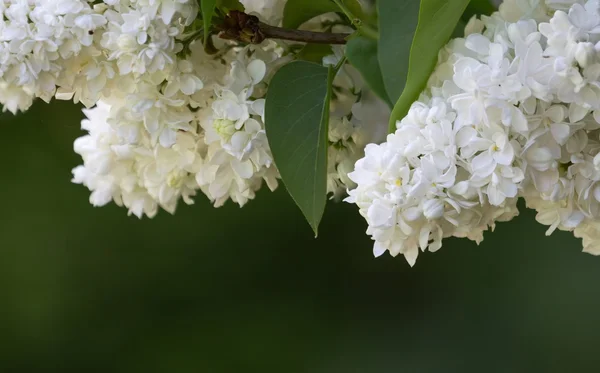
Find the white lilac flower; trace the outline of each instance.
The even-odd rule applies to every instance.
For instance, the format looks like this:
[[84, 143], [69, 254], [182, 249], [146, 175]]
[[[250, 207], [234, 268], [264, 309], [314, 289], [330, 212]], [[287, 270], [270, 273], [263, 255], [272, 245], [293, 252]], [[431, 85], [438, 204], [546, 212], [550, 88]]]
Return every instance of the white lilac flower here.
[[560, 101], [570, 104], [582, 117], [587, 113], [587, 109], [594, 108], [600, 108], [600, 89], [597, 83], [600, 78], [600, 62], [594, 45], [600, 41], [600, 5], [597, 0], [590, 0], [583, 5], [575, 3], [567, 12], [557, 11], [549, 22], [540, 24], [538, 29], [547, 39], [547, 47], [543, 54], [554, 58], [554, 66], [555, 76], [551, 83]]
[[[232, 62], [229, 75], [224, 86], [217, 86], [210, 108], [203, 109], [198, 112], [198, 120], [204, 132], [204, 139], [208, 147], [204, 168], [197, 173], [196, 180], [217, 207], [230, 199], [242, 206], [249, 200], [253, 199], [257, 190], [261, 187], [263, 180], [272, 191], [277, 187], [278, 172], [274, 166], [264, 127], [264, 99], [255, 97], [255, 86], [260, 85], [267, 73], [267, 65], [260, 59], [241, 57]], [[245, 52], [239, 55], [244, 56]]]
[[[20, 0], [4, 1], [0, 12], [2, 16], [0, 23], [0, 81], [4, 89], [15, 92], [21, 89], [31, 96], [48, 100], [55, 94], [57, 77], [65, 73], [63, 62], [93, 48], [94, 34], [96, 30], [102, 28], [107, 22], [104, 16], [96, 12], [87, 1], [75, 0], [26, 1]], [[17, 105], [11, 96], [1, 101], [10, 103], [3, 108], [13, 111], [27, 109], [31, 102], [21, 99]]]
[[[374, 239], [374, 255], [380, 255], [387, 251], [394, 255], [403, 254], [410, 264], [414, 266], [419, 250], [437, 251], [442, 245], [442, 239], [450, 236], [467, 237], [477, 241], [481, 241], [483, 231], [494, 226], [496, 219], [507, 214], [516, 214], [516, 191], [523, 178], [521, 170], [513, 166], [514, 150], [501, 131], [491, 131], [479, 133], [472, 127], [459, 125], [456, 113], [442, 100], [434, 98], [428, 103], [415, 103], [394, 134], [388, 135], [387, 141], [380, 145], [368, 144], [366, 150], [366, 156], [357, 162], [355, 170], [348, 176], [359, 186], [349, 192], [350, 196], [347, 201], [356, 203], [369, 224], [368, 232]], [[474, 152], [473, 145], [479, 148]]]
[[[131, 212], [139, 217], [143, 215], [153, 217], [160, 207], [173, 214], [179, 201], [183, 199], [185, 203], [191, 204], [198, 189], [202, 189], [196, 181], [196, 175], [205, 168], [204, 157], [208, 151], [203, 132], [199, 126], [194, 107], [202, 106], [212, 94], [201, 91], [212, 89], [217, 79], [212, 76], [226, 70], [219, 70], [204, 53], [201, 46], [192, 45], [190, 59], [194, 60], [196, 53], [201, 53], [206, 61], [195, 66], [187, 60], [179, 60], [178, 65], [164, 78], [157, 76], [158, 84], [150, 78], [144, 78], [132, 85], [126, 90], [115, 92], [104, 101], [99, 101], [96, 107], [85, 112], [90, 119], [83, 122], [83, 127], [90, 133], [76, 141], [76, 151], [82, 155], [84, 164], [76, 169], [74, 181], [86, 185], [92, 192], [92, 203], [102, 205], [114, 200], [117, 204], [127, 206]], [[199, 76], [204, 76], [211, 85], [206, 88]], [[108, 166], [100, 173], [96, 172], [99, 164]]]
[[375, 241], [374, 251], [377, 256], [388, 250], [393, 256], [402, 253], [412, 265], [419, 250], [438, 250], [444, 237], [462, 236], [481, 241], [482, 231], [516, 215], [516, 199], [522, 196], [529, 207], [537, 210], [537, 221], [549, 227], [547, 235], [557, 229], [571, 231], [582, 238], [585, 252], [599, 254], [600, 184], [600, 76], [600, 1], [510, 0], [503, 3], [498, 13], [469, 23], [467, 37], [453, 40], [440, 52], [438, 64], [419, 102], [413, 104], [407, 116], [398, 123], [398, 129], [381, 145], [368, 144], [365, 157], [358, 161], [350, 177], [357, 185], [347, 200], [356, 203], [369, 224], [368, 232]]
[[[116, 92], [130, 92], [139, 79], [145, 80], [147, 74], [154, 74], [153, 80], [157, 79], [157, 73], [167, 77], [173, 68], [177, 66], [177, 54], [182, 48], [181, 37], [185, 27], [190, 25], [197, 15], [198, 2], [190, 0], [131, 0], [96, 2], [81, 0], [10, 0], [4, 2], [0, 8], [0, 85], [3, 91], [12, 91], [11, 95], [0, 94], [0, 100], [7, 111], [27, 110], [32, 100], [25, 97], [38, 97], [48, 101], [53, 98], [73, 100], [90, 107], [99, 100], [110, 96]], [[19, 98], [12, 97], [15, 92], [26, 92], [18, 94]]]
[[122, 144], [108, 122], [110, 114], [110, 107], [100, 102], [95, 108], [84, 111], [88, 119], [82, 121], [82, 129], [88, 131], [88, 135], [75, 140], [74, 151], [82, 156], [84, 163], [73, 170], [73, 182], [84, 185], [91, 190], [90, 203], [95, 206], [103, 206], [113, 201], [118, 205], [127, 207], [130, 213], [141, 218], [144, 214], [152, 218], [157, 212], [158, 204], [139, 183], [135, 165], [145, 155], [136, 153], [131, 146]]
[[84, 110], [88, 119], [82, 120], [82, 128], [89, 133], [75, 141], [75, 151], [82, 156], [84, 163], [73, 170], [74, 182], [87, 186], [92, 192], [90, 202], [95, 206], [103, 206], [111, 201], [128, 208], [130, 213], [140, 217], [144, 215], [152, 217], [157, 213], [159, 206], [173, 214], [181, 197], [188, 204], [194, 203], [192, 199], [199, 187], [195, 181], [195, 175], [201, 168], [203, 164], [202, 154], [205, 147], [201, 137], [191, 132], [180, 132], [175, 135], [174, 144], [169, 148], [153, 146], [148, 136], [142, 135], [135, 144], [125, 142], [111, 124], [115, 113], [109, 106], [101, 101], [92, 109]]

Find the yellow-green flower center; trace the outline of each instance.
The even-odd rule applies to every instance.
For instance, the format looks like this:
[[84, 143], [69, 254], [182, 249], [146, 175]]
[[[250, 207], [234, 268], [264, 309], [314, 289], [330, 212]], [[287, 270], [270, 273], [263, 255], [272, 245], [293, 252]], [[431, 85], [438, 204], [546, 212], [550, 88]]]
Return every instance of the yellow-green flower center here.
[[234, 134], [236, 130], [235, 128], [235, 124], [232, 120], [224, 119], [215, 119], [213, 122], [213, 127], [220, 137], [224, 139], [229, 139]]

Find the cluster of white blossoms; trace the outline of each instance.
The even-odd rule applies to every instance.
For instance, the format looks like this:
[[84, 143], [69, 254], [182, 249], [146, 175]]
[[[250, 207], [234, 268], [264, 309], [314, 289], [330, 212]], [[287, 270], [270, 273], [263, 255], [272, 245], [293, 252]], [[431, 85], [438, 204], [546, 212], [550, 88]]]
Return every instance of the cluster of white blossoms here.
[[492, 16], [471, 20], [466, 28], [465, 37], [452, 40], [440, 53], [438, 64], [418, 102], [413, 104], [407, 116], [397, 123], [397, 129], [382, 145], [367, 144], [365, 157], [359, 160], [349, 178], [357, 184], [346, 200], [357, 204], [368, 223], [368, 233], [375, 240], [374, 253], [377, 257], [387, 251], [394, 255], [403, 254], [408, 262], [413, 266], [420, 250], [438, 251], [445, 237], [466, 237], [480, 243], [485, 230], [494, 228], [496, 222], [509, 220], [518, 214], [517, 199], [524, 198], [528, 206], [537, 210], [537, 221], [549, 226], [548, 235], [556, 229], [571, 231], [583, 240], [584, 251], [600, 255], [600, 2], [567, 0], [508, 0]]
[[94, 105], [103, 95], [107, 96], [114, 92], [129, 92], [139, 79], [149, 79], [152, 74], [166, 76], [175, 65], [176, 55], [181, 49], [185, 30], [190, 27], [198, 12], [197, 2], [184, 0], [115, 0], [97, 1], [75, 0], [7, 0], [0, 3], [0, 62], [0, 98], [5, 110], [15, 111], [28, 109], [34, 98], [38, 97], [48, 101], [54, 97], [61, 99], [73, 99], [88, 106]]
[[[84, 163], [73, 170], [73, 182], [84, 185], [91, 190], [90, 202], [97, 207], [113, 202], [137, 217], [154, 217], [161, 208], [173, 214], [180, 200], [190, 205], [199, 190], [218, 208], [230, 199], [241, 206], [251, 200], [262, 184], [273, 190], [278, 186], [279, 174], [274, 164], [265, 131], [264, 118], [265, 97], [269, 81], [277, 68], [295, 57], [286, 52], [287, 45], [266, 41], [259, 45], [243, 47], [211, 37], [213, 54], [207, 54], [200, 38], [203, 33], [197, 0], [8, 0], [0, 3], [0, 102], [4, 109], [14, 113], [28, 109], [35, 98], [72, 100], [85, 106], [82, 127], [88, 133], [75, 141], [74, 147]], [[347, 175], [355, 161], [361, 157], [363, 146], [374, 138], [363, 129], [381, 101], [373, 99], [356, 73], [352, 76], [341, 73], [336, 79], [336, 96], [332, 103], [330, 172], [328, 179], [328, 193], [339, 198], [352, 184]], [[246, 11], [273, 25], [281, 22], [285, 0], [241, 0]], [[385, 124], [389, 117], [389, 111], [377, 122]]]
[[117, 95], [101, 99], [93, 109], [86, 110], [87, 119], [82, 126], [90, 133], [76, 141], [74, 150], [82, 156], [85, 163], [74, 170], [74, 182], [86, 185], [92, 192], [90, 200], [93, 205], [100, 206], [112, 201], [127, 208], [132, 215], [153, 217], [160, 207], [173, 214], [180, 199], [189, 204], [193, 203], [193, 197], [199, 189], [218, 207], [230, 198], [241, 206], [251, 199], [264, 181], [273, 191], [277, 186], [278, 171], [274, 167], [264, 128], [264, 99], [260, 98], [260, 88], [268, 69], [268, 63], [277, 57], [277, 53], [264, 49], [227, 47], [217, 56], [207, 56], [201, 43], [191, 43], [189, 59], [179, 59], [170, 74], [157, 82], [138, 80], [133, 91], [123, 96]]
[[[8, 0], [0, 3], [0, 100], [4, 109], [14, 113], [28, 109], [36, 97], [48, 101], [54, 98], [80, 102], [87, 107], [82, 127], [88, 134], [76, 140], [74, 148], [83, 158], [83, 165], [73, 170], [74, 182], [84, 184], [92, 191], [90, 202], [97, 207], [113, 201], [138, 217], [156, 215], [159, 206], [172, 213], [180, 199], [192, 204], [196, 190], [201, 190], [218, 206], [230, 198], [241, 205], [253, 197], [264, 180], [272, 190], [277, 186], [278, 173], [273, 165], [264, 129], [261, 85], [271, 62], [281, 55], [272, 43], [266, 42], [260, 46], [243, 48], [214, 39], [217, 54], [207, 55], [199, 38], [203, 30], [198, 23], [199, 9], [197, 0]], [[247, 6], [255, 9], [262, 1], [247, 0]]]

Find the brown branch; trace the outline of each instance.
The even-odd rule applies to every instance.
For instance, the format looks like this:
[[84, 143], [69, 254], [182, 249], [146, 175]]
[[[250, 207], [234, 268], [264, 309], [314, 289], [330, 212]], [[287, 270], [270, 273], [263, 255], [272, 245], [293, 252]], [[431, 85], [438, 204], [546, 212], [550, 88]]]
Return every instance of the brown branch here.
[[280, 39], [292, 41], [321, 44], [346, 44], [348, 35], [350, 34], [336, 33], [314, 32], [294, 29], [288, 29], [271, 26], [260, 22], [260, 30], [262, 31], [266, 38]]
[[323, 44], [345, 44], [350, 34], [317, 32], [283, 28], [268, 25], [264, 23], [260, 22], [258, 18], [239, 11], [231, 11], [224, 20], [224, 24], [220, 28], [221, 30], [220, 37], [226, 39], [234, 40], [246, 43], [259, 44], [266, 39], [278, 39], [308, 43]]

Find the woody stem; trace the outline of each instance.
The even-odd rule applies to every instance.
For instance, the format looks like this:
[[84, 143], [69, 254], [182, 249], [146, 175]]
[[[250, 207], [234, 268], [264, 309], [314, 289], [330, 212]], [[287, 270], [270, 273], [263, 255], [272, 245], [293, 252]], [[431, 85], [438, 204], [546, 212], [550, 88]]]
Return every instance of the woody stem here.
[[266, 38], [278, 39], [301, 42], [319, 44], [346, 44], [347, 38], [351, 34], [339, 33], [335, 33], [317, 32], [283, 28], [272, 26], [262, 23], [259, 24], [260, 29]]
[[277, 39], [308, 43], [323, 44], [346, 44], [347, 39], [351, 34], [340, 33], [318, 32], [283, 28], [269, 25], [259, 21], [257, 17], [235, 10], [229, 12], [218, 29], [221, 31], [220, 36], [226, 39], [235, 40], [242, 43], [259, 44], [266, 39]]

